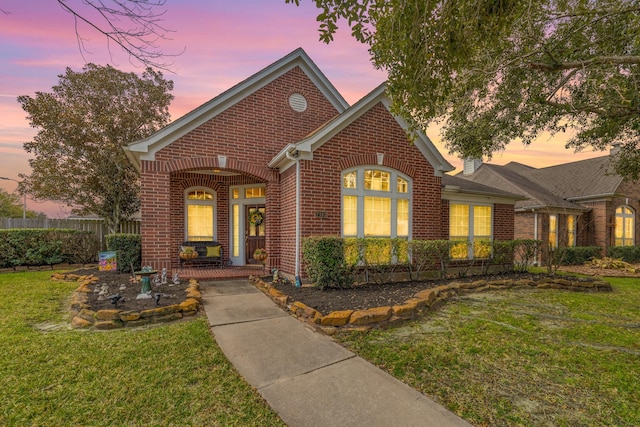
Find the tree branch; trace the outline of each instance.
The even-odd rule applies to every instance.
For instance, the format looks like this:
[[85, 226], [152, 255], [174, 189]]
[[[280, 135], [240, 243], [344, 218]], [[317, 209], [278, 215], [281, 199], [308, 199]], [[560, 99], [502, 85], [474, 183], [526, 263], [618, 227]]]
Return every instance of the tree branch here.
[[[166, 0], [82, 0], [83, 4], [92, 9], [102, 18], [101, 22], [88, 18], [86, 14], [79, 11], [77, 7], [73, 7], [68, 4], [68, 0], [56, 0], [62, 8], [73, 16], [75, 23], [75, 29], [79, 47], [82, 54], [87, 51], [84, 45], [84, 40], [80, 34], [79, 23], [84, 23], [106, 37], [108, 44], [114, 43], [129, 55], [144, 65], [168, 71], [171, 64], [163, 60], [168, 56], [178, 56], [185, 51], [176, 54], [165, 54], [157, 46], [158, 40], [169, 40], [165, 33], [171, 32], [160, 24], [166, 10], [158, 11], [156, 10], [165, 5]], [[127, 29], [123, 25], [119, 25], [121, 18], [125, 18], [128, 22], [133, 23], [133, 28]], [[108, 5], [106, 1], [111, 1], [114, 5]]]
[[618, 65], [635, 65], [640, 64], [640, 56], [603, 56], [579, 61], [556, 62], [552, 65], [540, 63], [535, 63], [533, 62], [529, 63], [529, 68], [537, 70], [546, 71], [571, 70], [571, 69], [584, 68], [591, 66], [608, 64], [609, 65], [613, 64]]

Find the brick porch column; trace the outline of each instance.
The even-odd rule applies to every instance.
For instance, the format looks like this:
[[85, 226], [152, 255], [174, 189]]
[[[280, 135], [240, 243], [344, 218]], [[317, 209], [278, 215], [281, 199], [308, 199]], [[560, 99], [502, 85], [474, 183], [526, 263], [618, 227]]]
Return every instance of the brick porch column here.
[[141, 167], [141, 215], [142, 265], [149, 265], [158, 270], [164, 267], [171, 271], [171, 252], [170, 213], [170, 174], [163, 170], [163, 162], [155, 162], [143, 161]]

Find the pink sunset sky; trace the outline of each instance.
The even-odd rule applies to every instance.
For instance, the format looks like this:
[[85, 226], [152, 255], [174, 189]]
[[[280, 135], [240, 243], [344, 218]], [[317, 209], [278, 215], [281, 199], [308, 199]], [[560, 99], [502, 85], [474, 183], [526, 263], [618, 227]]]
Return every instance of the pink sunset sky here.
[[[174, 31], [168, 35], [172, 40], [159, 42], [165, 53], [185, 52], [170, 60], [172, 73], [164, 72], [166, 78], [174, 81], [174, 100], [170, 108], [172, 119], [178, 118], [299, 47], [303, 48], [351, 105], [385, 80], [385, 72], [374, 69], [370, 62], [367, 47], [354, 41], [344, 23], [333, 43], [326, 45], [318, 40], [317, 10], [310, 0], [302, 0], [299, 7], [277, 0], [166, 0], [163, 27]], [[23, 150], [23, 143], [31, 140], [36, 133], [29, 125], [16, 98], [20, 95], [34, 96], [37, 91], [50, 92], [67, 66], [79, 72], [86, 62], [104, 65], [108, 63], [121, 70], [142, 72], [143, 68], [113, 46], [110, 53], [105, 37], [86, 27], [79, 27], [88, 52], [80, 53], [72, 16], [64, 11], [55, 0], [40, 0], [16, 1], [0, 0], [0, 56], [2, 66], [0, 70], [0, 176], [18, 179], [20, 173], [29, 174], [28, 154]], [[606, 154], [589, 150], [577, 154], [564, 148], [564, 141], [542, 136], [532, 146], [526, 148], [517, 142], [512, 143], [505, 152], [495, 154], [491, 163], [500, 164], [516, 161], [535, 166], [544, 166]], [[50, 217], [66, 217], [70, 210], [52, 202], [37, 202], [27, 199], [28, 210], [43, 212]], [[436, 129], [428, 129], [427, 134], [450, 162], [459, 169], [461, 161], [443, 147]], [[15, 190], [16, 182], [0, 180], [0, 187], [10, 192]], [[69, 5], [81, 7], [81, 0], [68, 0]]]

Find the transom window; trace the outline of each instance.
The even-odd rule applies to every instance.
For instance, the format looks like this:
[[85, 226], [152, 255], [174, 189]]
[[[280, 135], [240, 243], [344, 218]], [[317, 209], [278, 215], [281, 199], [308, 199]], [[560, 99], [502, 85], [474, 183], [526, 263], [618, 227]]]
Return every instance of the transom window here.
[[359, 237], [409, 237], [411, 180], [393, 169], [363, 167], [342, 172], [342, 232], [344, 236]]
[[615, 246], [630, 246], [634, 245], [635, 236], [635, 212], [630, 206], [619, 206], [615, 212]]
[[478, 258], [488, 258], [491, 253], [491, 247], [489, 243], [492, 238], [492, 206], [486, 205], [479, 205], [456, 203], [450, 203], [449, 239], [454, 242], [459, 241], [459, 244], [453, 244], [451, 251], [451, 257], [455, 259]]
[[214, 225], [215, 192], [207, 189], [188, 189], [185, 195], [185, 230], [186, 240], [191, 241], [211, 241], [215, 240]]

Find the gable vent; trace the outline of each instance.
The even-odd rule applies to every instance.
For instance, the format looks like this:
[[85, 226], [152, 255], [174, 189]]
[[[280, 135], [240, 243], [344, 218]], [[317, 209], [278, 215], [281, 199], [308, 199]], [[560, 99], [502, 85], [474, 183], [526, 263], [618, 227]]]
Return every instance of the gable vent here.
[[289, 98], [289, 104], [292, 109], [297, 112], [304, 112], [307, 108], [307, 103], [306, 98], [302, 95], [298, 93], [293, 93]]

